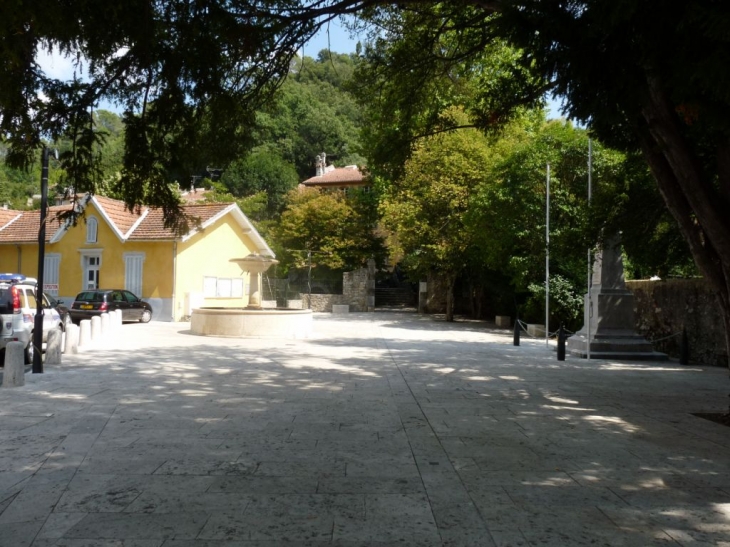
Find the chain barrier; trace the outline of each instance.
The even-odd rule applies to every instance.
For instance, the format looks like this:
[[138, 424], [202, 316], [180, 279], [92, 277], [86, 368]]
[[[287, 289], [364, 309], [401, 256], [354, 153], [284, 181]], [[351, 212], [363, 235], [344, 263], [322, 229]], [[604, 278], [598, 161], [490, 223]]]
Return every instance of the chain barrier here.
[[[543, 339], [543, 337], [539, 337], [531, 335], [527, 330], [527, 323], [523, 322], [524, 321], [517, 319], [521, 329], [528, 337], [536, 339]], [[652, 340], [649, 340], [649, 343], [654, 343], [662, 341], [682, 335], [682, 330], [673, 334], [660, 338]], [[560, 329], [552, 332], [548, 332], [548, 339], [556, 339]], [[572, 335], [576, 333], [567, 329], [563, 329], [566, 335]]]
[[666, 340], [672, 338], [683, 335], [682, 334], [682, 331], [657, 339], [648, 341], [653, 344], [653, 343]]
[[[517, 320], [522, 331], [529, 337], [534, 339], [538, 339], [542, 340], [544, 338], [531, 335], [527, 330], [527, 324], [521, 320]], [[548, 339], [556, 339], [559, 332], [559, 330], [552, 332], [548, 332]], [[565, 334], [575, 334], [574, 332], [564, 329]]]

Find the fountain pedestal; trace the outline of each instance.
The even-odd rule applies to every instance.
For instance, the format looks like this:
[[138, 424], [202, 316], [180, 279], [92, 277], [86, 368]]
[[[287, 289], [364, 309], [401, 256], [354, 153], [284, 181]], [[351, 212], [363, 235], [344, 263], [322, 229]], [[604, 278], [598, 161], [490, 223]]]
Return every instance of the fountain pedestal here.
[[248, 296], [248, 304], [246, 308], [206, 307], [194, 309], [191, 316], [191, 330], [193, 334], [208, 336], [282, 338], [305, 338], [310, 335], [313, 323], [311, 310], [279, 309], [263, 309], [261, 305], [261, 275], [273, 264], [279, 263], [275, 259], [254, 253], [244, 258], [230, 260], [239, 265], [244, 272], [248, 272], [250, 276]]
[[272, 258], [263, 256], [257, 254], [253, 254], [241, 259], [231, 259], [230, 261], [239, 264], [242, 270], [249, 273], [250, 278], [247, 310], [248, 309], [258, 310], [262, 309], [261, 302], [261, 278], [263, 273], [273, 264], [278, 264], [278, 261]]

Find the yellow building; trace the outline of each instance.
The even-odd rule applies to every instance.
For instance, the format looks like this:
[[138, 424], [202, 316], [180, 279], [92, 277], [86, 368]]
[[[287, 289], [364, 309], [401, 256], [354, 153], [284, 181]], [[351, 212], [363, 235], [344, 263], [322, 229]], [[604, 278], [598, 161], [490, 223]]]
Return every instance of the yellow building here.
[[[247, 304], [248, 277], [229, 259], [244, 257], [252, 253], [274, 257], [274, 253], [235, 203], [195, 203], [182, 206], [185, 214], [198, 219], [198, 226], [180, 237], [164, 227], [163, 210], [145, 207], [136, 212], [126, 210], [123, 202], [100, 196], [87, 196], [79, 202], [85, 214], [76, 226], [60, 222], [56, 217], [58, 212], [71, 207], [67, 205], [50, 207], [47, 224], [44, 269], [44, 289], [69, 305], [79, 291], [91, 288], [123, 288], [131, 291], [150, 303], [154, 311], [153, 319], [169, 321], [184, 320], [194, 307], [205, 306], [241, 307]], [[0, 272], [18, 272], [30, 277], [38, 277], [38, 235], [41, 212], [0, 210]]]

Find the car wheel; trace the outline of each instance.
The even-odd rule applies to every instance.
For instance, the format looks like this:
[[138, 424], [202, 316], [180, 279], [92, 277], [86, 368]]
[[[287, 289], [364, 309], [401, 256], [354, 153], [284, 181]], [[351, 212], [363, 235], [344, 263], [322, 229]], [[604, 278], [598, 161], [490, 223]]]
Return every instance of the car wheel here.
[[33, 342], [33, 333], [31, 333], [31, 337], [29, 342], [24, 351], [24, 356], [25, 364], [32, 364], [33, 362], [34, 349]]
[[150, 311], [145, 309], [143, 312], [141, 320], [142, 323], [149, 323], [151, 319], [151, 313]]

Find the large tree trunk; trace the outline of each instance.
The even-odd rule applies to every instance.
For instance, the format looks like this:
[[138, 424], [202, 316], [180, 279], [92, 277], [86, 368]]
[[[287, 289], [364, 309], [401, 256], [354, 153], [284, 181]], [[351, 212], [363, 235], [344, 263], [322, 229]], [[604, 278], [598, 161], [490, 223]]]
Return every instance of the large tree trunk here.
[[716, 150], [718, 179], [716, 187], [703, 171], [700, 160], [682, 131], [682, 122], [658, 80], [650, 74], [648, 80], [649, 100], [642, 113], [643, 120], [637, 128], [643, 154], [647, 160], [667, 207], [676, 220], [699, 269], [714, 290], [724, 319], [726, 348], [730, 359], [730, 157], [730, 141], [721, 142]]
[[446, 317], [446, 321], [454, 321], [454, 291], [456, 279], [456, 275], [452, 274], [447, 274]]

